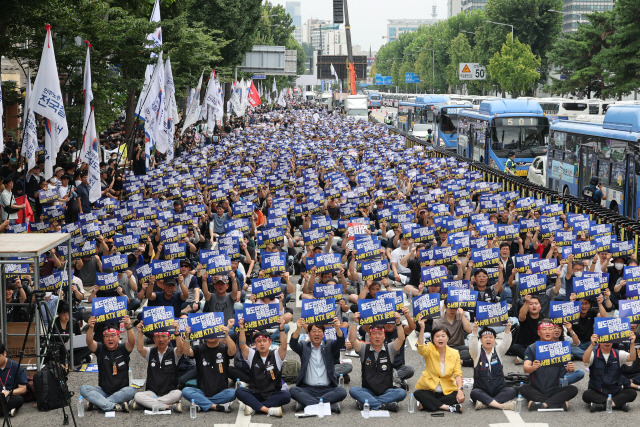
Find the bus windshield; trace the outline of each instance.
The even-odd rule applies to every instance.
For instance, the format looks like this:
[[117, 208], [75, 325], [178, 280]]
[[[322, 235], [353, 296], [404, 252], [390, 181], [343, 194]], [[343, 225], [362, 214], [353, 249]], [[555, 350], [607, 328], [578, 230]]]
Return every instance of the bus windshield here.
[[370, 95], [370, 99], [376, 101], [381, 99], [380, 95], [374, 94], [375, 95]]
[[491, 147], [498, 157], [507, 157], [509, 151], [516, 151], [519, 157], [535, 157], [546, 153], [546, 148], [549, 131], [548, 119], [545, 117], [512, 117], [508, 118], [495, 118], [492, 130], [492, 140]]
[[445, 134], [453, 134], [457, 132], [458, 120], [458, 115], [454, 114], [448, 115], [450, 114], [442, 113], [441, 118], [440, 131]]

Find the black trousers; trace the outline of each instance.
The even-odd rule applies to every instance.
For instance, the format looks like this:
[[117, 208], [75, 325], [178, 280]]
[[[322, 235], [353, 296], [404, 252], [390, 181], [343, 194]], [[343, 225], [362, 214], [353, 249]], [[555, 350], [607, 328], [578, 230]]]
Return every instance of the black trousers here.
[[437, 412], [442, 405], [454, 405], [458, 403], [456, 397], [457, 391], [446, 395], [440, 392], [436, 392], [428, 390], [415, 390], [414, 395], [416, 399], [422, 406], [425, 411], [432, 412]]
[[513, 343], [510, 348], [509, 351], [511, 354], [516, 356], [522, 360], [524, 360], [526, 348], [528, 347], [521, 344]]
[[487, 406], [494, 400], [500, 404], [505, 403], [517, 397], [517, 393], [514, 387], [504, 387], [497, 393], [493, 396], [483, 390], [479, 388], [475, 388], [471, 390], [470, 397], [473, 402], [479, 401]]
[[[637, 396], [637, 392], [632, 389], [623, 389], [616, 394], [612, 395], [612, 400], [616, 407], [621, 408], [625, 404], [631, 402], [635, 400]], [[587, 389], [582, 396], [583, 401], [588, 404], [592, 403], [601, 404], [606, 404], [607, 399], [609, 395], [591, 389]]]
[[523, 397], [529, 401], [545, 403], [549, 408], [561, 408], [564, 403], [574, 398], [577, 394], [578, 390], [575, 386], [571, 385], [563, 387], [557, 387], [554, 389], [552, 394], [548, 395], [544, 394], [535, 387], [531, 385], [524, 385], [520, 388], [520, 392]]
[[[7, 406], [9, 411], [15, 408], [18, 409], [23, 405], [24, 401], [22, 396], [18, 395], [12, 395], [7, 401]], [[4, 413], [1, 406], [0, 407], [0, 415], [4, 415]]]

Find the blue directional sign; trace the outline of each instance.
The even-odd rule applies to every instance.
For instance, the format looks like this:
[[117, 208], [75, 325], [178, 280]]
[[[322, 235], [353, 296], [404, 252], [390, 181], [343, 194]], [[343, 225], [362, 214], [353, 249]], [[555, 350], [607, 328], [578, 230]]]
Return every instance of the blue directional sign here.
[[386, 76], [376, 75], [376, 84], [379, 85], [393, 85], [392, 76]]
[[420, 73], [405, 73], [405, 83], [420, 83]]
[[254, 74], [252, 78], [252, 79], [256, 80], [257, 79], [266, 79], [266, 75], [264, 74]]

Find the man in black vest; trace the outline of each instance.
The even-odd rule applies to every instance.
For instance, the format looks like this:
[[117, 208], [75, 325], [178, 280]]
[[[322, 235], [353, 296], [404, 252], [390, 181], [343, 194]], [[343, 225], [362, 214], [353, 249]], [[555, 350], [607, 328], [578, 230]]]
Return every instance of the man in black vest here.
[[370, 343], [366, 344], [358, 340], [356, 331], [360, 316], [358, 312], [353, 317], [354, 322], [349, 331], [349, 339], [354, 350], [359, 354], [362, 367], [362, 387], [350, 387], [350, 394], [356, 401], [357, 408], [362, 409], [364, 403], [367, 399], [372, 410], [378, 409], [398, 412], [398, 402], [403, 400], [406, 396], [406, 391], [401, 388], [393, 388], [393, 371], [395, 355], [399, 352], [405, 338], [404, 329], [400, 321], [400, 314], [396, 312], [395, 319], [397, 338], [390, 344], [385, 344], [385, 330], [383, 325], [372, 325], [369, 330]]
[[516, 397], [516, 390], [512, 387], [507, 387], [504, 377], [502, 361], [511, 344], [512, 337], [511, 332], [511, 323], [507, 322], [504, 337], [498, 346], [496, 346], [496, 333], [494, 329], [485, 326], [478, 335], [478, 322], [473, 325], [473, 331], [469, 341], [469, 350], [474, 363], [474, 382], [470, 397], [475, 403], [475, 409], [482, 409], [488, 407], [504, 410], [515, 410], [515, 402], [511, 401]]
[[182, 394], [178, 387], [178, 381], [177, 364], [183, 352], [184, 343], [179, 331], [178, 323], [174, 322], [175, 331], [176, 347], [169, 348], [170, 337], [171, 333], [167, 331], [155, 331], [153, 338], [155, 347], [144, 347], [143, 323], [139, 322], [138, 329], [137, 350], [148, 363], [147, 370], [146, 391], [135, 393], [133, 405], [134, 410], [140, 407], [151, 409], [156, 405], [159, 411], [169, 409], [175, 412], [182, 412], [181, 398]]
[[[542, 366], [540, 361], [535, 359], [536, 353], [536, 343], [534, 342], [525, 350], [525, 358], [523, 368], [525, 373], [530, 374], [530, 384], [524, 385], [520, 388], [520, 392], [523, 397], [529, 400], [528, 406], [530, 411], [549, 408], [561, 408], [567, 411], [569, 407], [568, 401], [574, 398], [578, 393], [578, 389], [572, 385], [561, 387], [560, 380], [565, 374], [574, 372], [575, 367], [573, 362], [569, 362], [565, 365], [561, 364], [555, 364], [547, 366]], [[540, 341], [554, 341], [553, 335], [554, 327], [550, 320], [544, 319], [539, 322], [538, 331]]]
[[113, 325], [107, 325], [103, 331], [103, 343], [96, 342], [93, 337], [96, 318], [92, 316], [88, 319], [89, 328], [86, 335], [87, 347], [96, 355], [99, 375], [98, 386], [84, 385], [80, 386], [80, 393], [87, 402], [87, 410], [97, 407], [103, 411], [115, 411], [129, 412], [128, 402], [132, 399], [135, 393], [135, 389], [129, 386], [129, 379], [128, 375], [130, 354], [135, 344], [135, 337], [129, 316], [123, 317], [123, 322], [127, 331], [127, 341], [121, 345], [119, 341], [120, 337], [119, 330]]
[[298, 402], [296, 410], [303, 410], [305, 406], [317, 404], [322, 397], [324, 403], [331, 403], [331, 412], [340, 413], [341, 409], [339, 403], [345, 399], [347, 395], [346, 390], [342, 387], [338, 387], [334, 364], [340, 359], [340, 350], [345, 346], [345, 338], [340, 326], [340, 320], [334, 316], [333, 325], [336, 331], [336, 340], [323, 341], [326, 326], [313, 324], [309, 326], [309, 341], [299, 342], [299, 337], [306, 325], [305, 320], [301, 317], [297, 322], [297, 330], [292, 334], [290, 342], [291, 347], [301, 358], [301, 367], [296, 382], [296, 386], [291, 389], [292, 398]]
[[634, 384], [621, 373], [621, 366], [625, 364], [630, 365], [635, 361], [637, 354], [635, 347], [635, 334], [632, 333], [630, 339], [630, 353], [620, 350], [612, 350], [612, 343], [598, 343], [598, 335], [594, 334], [591, 337], [591, 342], [583, 356], [583, 362], [589, 366], [590, 377], [587, 390], [583, 393], [582, 400], [588, 404], [591, 412], [604, 411], [608, 395], [612, 394], [612, 408], [628, 411], [628, 403], [636, 400], [638, 385]]
[[[281, 374], [282, 364], [287, 354], [287, 339], [282, 339], [278, 350], [270, 351], [271, 341], [270, 335], [264, 331], [258, 331], [254, 337], [255, 350], [247, 345], [243, 319], [239, 319], [239, 345], [242, 356], [250, 368], [250, 380], [248, 388], [243, 387], [236, 390], [236, 396], [244, 405], [244, 412], [248, 417], [256, 412], [261, 412], [271, 416], [282, 417], [283, 413], [282, 406], [290, 402], [291, 396], [288, 390], [282, 390], [282, 379]], [[279, 329], [282, 335], [284, 332], [284, 320], [281, 315], [279, 322]]]
[[[189, 341], [185, 340], [183, 354], [194, 358], [196, 362], [197, 382], [197, 387], [185, 387], [182, 391], [184, 398], [189, 402], [193, 401], [202, 411], [206, 412], [212, 409], [219, 412], [230, 412], [230, 404], [235, 398], [235, 390], [228, 387], [228, 376], [229, 362], [234, 356], [237, 350], [235, 342], [229, 336], [229, 329], [234, 325], [234, 319], [230, 319], [227, 326], [222, 328], [225, 335], [223, 344], [219, 338], [206, 338], [204, 343], [191, 348]], [[189, 336], [191, 327], [187, 327], [185, 333]]]

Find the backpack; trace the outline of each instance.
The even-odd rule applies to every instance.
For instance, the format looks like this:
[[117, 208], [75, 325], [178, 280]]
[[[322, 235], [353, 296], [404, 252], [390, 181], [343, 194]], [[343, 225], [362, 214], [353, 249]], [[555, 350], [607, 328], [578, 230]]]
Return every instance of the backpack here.
[[282, 365], [281, 374], [282, 380], [290, 384], [296, 384], [298, 374], [301, 368], [301, 363], [297, 360], [284, 360]]
[[33, 380], [33, 384], [35, 391], [38, 411], [46, 411], [61, 408], [67, 405], [67, 395], [70, 395], [65, 383], [66, 394], [61, 384], [66, 380], [66, 374], [63, 367], [59, 363], [53, 362], [43, 367], [41, 371], [35, 374]]

